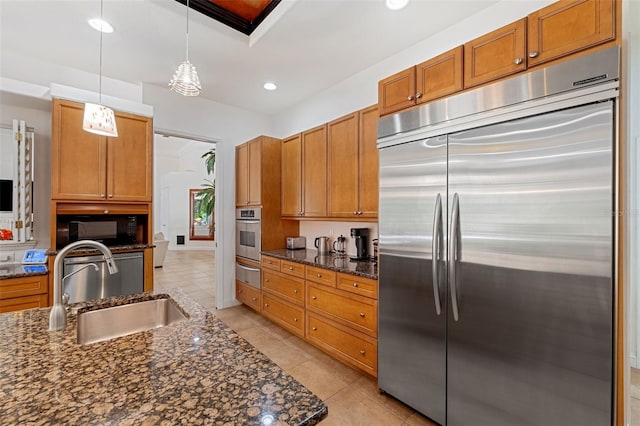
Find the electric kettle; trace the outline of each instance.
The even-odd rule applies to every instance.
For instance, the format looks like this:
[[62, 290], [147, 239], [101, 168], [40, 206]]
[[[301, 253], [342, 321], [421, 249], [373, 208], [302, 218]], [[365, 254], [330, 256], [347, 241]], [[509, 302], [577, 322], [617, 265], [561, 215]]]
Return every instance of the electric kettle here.
[[319, 255], [326, 254], [330, 253], [330, 250], [329, 237], [325, 236], [320, 236], [322, 237], [316, 237], [314, 241], [314, 245], [317, 249]]

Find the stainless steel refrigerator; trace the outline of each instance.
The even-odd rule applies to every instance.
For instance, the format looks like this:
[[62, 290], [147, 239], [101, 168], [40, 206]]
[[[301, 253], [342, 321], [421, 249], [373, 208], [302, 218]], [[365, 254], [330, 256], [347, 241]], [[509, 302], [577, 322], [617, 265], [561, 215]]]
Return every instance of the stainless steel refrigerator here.
[[439, 423], [450, 425], [603, 425], [612, 423], [614, 354], [614, 305], [616, 269], [616, 128], [619, 50], [614, 48], [546, 68], [379, 120], [378, 134], [380, 153], [379, 272], [379, 387]]

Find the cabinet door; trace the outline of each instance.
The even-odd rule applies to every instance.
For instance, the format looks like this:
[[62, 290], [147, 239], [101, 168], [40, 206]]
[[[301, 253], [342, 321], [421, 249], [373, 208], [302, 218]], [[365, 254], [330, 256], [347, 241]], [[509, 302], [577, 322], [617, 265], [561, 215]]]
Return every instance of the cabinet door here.
[[512, 74], [525, 70], [527, 62], [525, 58], [526, 46], [526, 18], [519, 20], [469, 42], [464, 45], [464, 87], [468, 88]]
[[52, 148], [51, 154], [52, 166], [52, 199], [104, 200], [106, 196], [106, 154], [106, 138], [84, 131], [82, 127], [84, 105], [77, 103], [54, 99], [53, 103]]
[[260, 290], [236, 280], [236, 299], [240, 301], [260, 313], [261, 307], [261, 294]]
[[358, 157], [359, 153], [358, 140], [358, 113], [354, 113], [328, 123], [328, 148], [329, 154], [328, 191], [329, 216], [340, 217], [353, 217], [358, 214], [358, 182], [359, 172]]
[[415, 97], [416, 91], [415, 78], [415, 67], [412, 67], [381, 80], [378, 84], [378, 99], [381, 116], [395, 112], [415, 105]]
[[379, 112], [377, 106], [375, 105], [360, 111], [359, 118], [360, 122], [359, 127], [359, 190], [358, 195], [359, 205], [358, 209], [361, 217], [378, 217], [379, 181], [379, 152], [377, 148], [377, 125], [379, 117]]
[[261, 188], [262, 164], [261, 159], [262, 143], [261, 138], [248, 143], [248, 177], [247, 204], [257, 206], [261, 205]]
[[323, 125], [302, 133], [302, 156], [303, 160], [302, 169], [303, 176], [302, 185], [303, 215], [311, 217], [322, 217], [326, 216], [327, 210], [327, 126]]
[[463, 46], [459, 46], [451, 50], [435, 57], [416, 66], [416, 100], [418, 104], [430, 101], [456, 92], [462, 90], [463, 86]]
[[119, 112], [115, 113], [119, 136], [115, 138], [108, 138], [107, 200], [117, 201], [151, 201], [152, 193], [152, 157], [153, 153], [152, 128], [152, 122], [151, 118]]
[[301, 134], [282, 140], [282, 179], [281, 183], [282, 189], [282, 199], [281, 216], [300, 216], [302, 209], [302, 149]]
[[531, 67], [586, 48], [615, 39], [615, 0], [578, 0], [557, 2], [528, 15], [528, 63]]
[[236, 206], [241, 207], [247, 205], [248, 201], [248, 149], [248, 144], [243, 144], [236, 147]]

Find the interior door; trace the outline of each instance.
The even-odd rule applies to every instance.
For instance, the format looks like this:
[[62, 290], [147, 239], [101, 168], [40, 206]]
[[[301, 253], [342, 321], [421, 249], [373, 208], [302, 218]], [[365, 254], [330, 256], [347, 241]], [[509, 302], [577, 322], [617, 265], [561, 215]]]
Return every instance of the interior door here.
[[451, 218], [449, 281], [451, 308], [448, 326], [447, 424], [452, 426], [473, 424], [508, 425], [604, 425], [612, 422], [613, 281], [612, 277], [613, 183], [613, 102], [609, 101], [545, 114], [449, 135], [449, 209]]
[[445, 424], [446, 366], [446, 306], [445, 302], [446, 282], [444, 274], [446, 219], [447, 140], [445, 136], [382, 149], [380, 153], [380, 201], [379, 224], [380, 253], [379, 278], [379, 317], [378, 376], [380, 388], [440, 423]]

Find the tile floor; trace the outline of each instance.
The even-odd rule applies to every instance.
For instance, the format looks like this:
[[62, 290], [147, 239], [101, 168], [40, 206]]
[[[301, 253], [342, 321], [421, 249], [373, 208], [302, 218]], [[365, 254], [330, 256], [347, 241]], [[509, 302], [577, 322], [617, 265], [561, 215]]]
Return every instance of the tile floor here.
[[342, 364], [329, 356], [244, 306], [240, 306], [221, 310], [215, 310], [215, 265], [213, 252], [199, 251], [169, 251], [162, 268], [155, 268], [154, 285], [157, 290], [165, 288], [180, 288], [197, 301], [211, 311], [234, 330], [323, 400], [329, 408], [329, 416], [320, 424], [324, 426], [336, 425], [343, 426], [357, 425], [370, 426], [376, 425], [429, 426], [434, 424], [407, 406], [388, 396], [379, 394], [376, 381], [368, 376]]
[[[156, 268], [154, 277], [156, 289], [179, 287], [204, 306], [308, 388], [325, 401], [329, 408], [329, 416], [322, 422], [321, 426], [388, 425], [417, 426], [435, 424], [393, 398], [378, 393], [376, 381], [368, 376], [346, 366], [244, 306], [240, 306], [221, 310], [215, 309], [215, 268], [214, 253], [205, 251], [169, 251], [162, 268]], [[631, 369], [631, 391], [630, 426], [640, 426], [640, 370]]]

